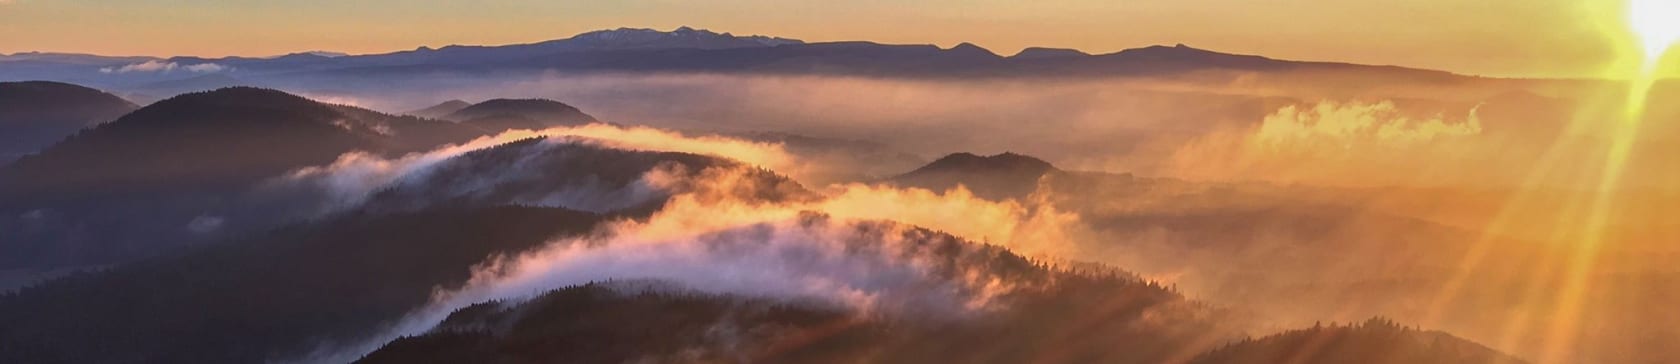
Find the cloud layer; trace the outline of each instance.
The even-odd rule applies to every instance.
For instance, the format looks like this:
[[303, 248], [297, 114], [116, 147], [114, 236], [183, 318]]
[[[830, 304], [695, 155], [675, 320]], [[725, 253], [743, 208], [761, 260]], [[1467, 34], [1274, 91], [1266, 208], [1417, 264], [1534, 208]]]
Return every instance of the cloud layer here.
[[153, 60], [140, 63], [129, 64], [119, 67], [105, 67], [98, 70], [102, 73], [109, 74], [142, 73], [169, 73], [178, 70], [194, 73], [213, 73], [225, 71], [228, 67], [214, 63], [207, 63], [189, 64], [185, 65], [175, 62], [168, 62]]

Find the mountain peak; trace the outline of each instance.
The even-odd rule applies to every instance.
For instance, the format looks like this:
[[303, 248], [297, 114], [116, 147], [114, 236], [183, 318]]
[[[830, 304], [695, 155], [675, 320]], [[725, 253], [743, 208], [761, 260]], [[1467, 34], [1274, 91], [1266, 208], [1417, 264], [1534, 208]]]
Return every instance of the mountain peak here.
[[989, 50], [969, 42], [963, 42], [949, 49], [949, 51], [957, 52], [967, 54], [983, 55], [993, 57], [997, 57], [997, 55]]
[[800, 40], [759, 35], [743, 36], [736, 36], [730, 33], [719, 33], [704, 29], [682, 26], [668, 32], [645, 28], [631, 28], [625, 27], [609, 30], [601, 30], [582, 33], [563, 41], [571, 45], [591, 49], [633, 49], [678, 48], [717, 49], [771, 47], [788, 44], [802, 44]]
[[1029, 47], [1022, 50], [1018, 53], [1009, 57], [1015, 59], [1038, 59], [1061, 58], [1090, 56], [1090, 54], [1084, 52], [1076, 49], [1035, 47]]
[[990, 156], [982, 156], [965, 152], [949, 154], [911, 173], [942, 172], [1021, 172], [1038, 175], [1057, 170], [1051, 163], [1033, 157], [1011, 152], [1006, 152]]
[[346, 57], [350, 55], [348, 53], [316, 50], [314, 51], [308, 51], [291, 53], [269, 58], [274, 59], [292, 57], [307, 57], [330, 58]]
[[1158, 45], [1141, 48], [1128, 49], [1115, 53], [1098, 56], [1113, 59], [1120, 59], [1177, 68], [1197, 67], [1243, 69], [1274, 69], [1293, 66], [1291, 62], [1277, 60], [1260, 56], [1225, 53], [1197, 48], [1182, 44], [1176, 44], [1172, 46]]
[[1193, 47], [1182, 43], [1178, 43], [1171, 46], [1163, 45], [1153, 45], [1147, 47], [1123, 50], [1115, 54], [1155, 54], [1185, 56], [1190, 55], [1208, 57], [1256, 58], [1264, 59], [1264, 57], [1256, 56], [1225, 53]]
[[572, 106], [557, 101], [545, 99], [493, 99], [459, 109], [442, 117], [445, 119], [464, 122], [489, 118], [512, 119], [529, 119], [537, 121], [546, 126], [573, 126], [596, 122], [595, 118]]
[[985, 199], [998, 201], [1026, 197], [1037, 189], [1041, 178], [1060, 172], [1053, 165], [1040, 159], [1010, 152], [989, 156], [981, 156], [967, 152], [950, 154], [913, 171], [891, 178], [891, 183], [902, 186], [915, 187], [938, 191], [943, 191], [962, 185], [977, 196]]

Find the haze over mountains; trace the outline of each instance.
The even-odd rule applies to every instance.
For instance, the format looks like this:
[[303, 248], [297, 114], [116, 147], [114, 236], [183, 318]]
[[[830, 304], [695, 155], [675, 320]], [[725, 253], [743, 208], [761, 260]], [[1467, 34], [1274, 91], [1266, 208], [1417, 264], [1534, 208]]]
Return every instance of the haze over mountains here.
[[[0, 83], [0, 135], [19, 136], [15, 161], [0, 160], [0, 362], [751, 362], [1344, 363], [1670, 362], [1680, 358], [1666, 343], [1677, 335], [1673, 236], [1679, 172], [1663, 168], [1673, 126], [1653, 121], [1632, 148], [1626, 189], [1591, 191], [1592, 175], [1574, 168], [1531, 170], [1511, 166], [1597, 162], [1606, 134], [1578, 127], [1571, 115], [1595, 113], [1597, 82], [1490, 79], [1398, 67], [1288, 61], [1161, 45], [1096, 56], [1066, 49], [1030, 48], [1006, 57], [967, 43], [949, 48], [741, 36], [683, 27], [669, 32], [622, 28], [526, 45], [445, 47], [369, 55], [306, 52], [271, 58], [164, 58], [45, 54], [0, 55], [0, 79], [37, 80]], [[1559, 264], [1576, 261], [1573, 206], [1595, 198], [1618, 218], [1603, 225], [1594, 265], [1559, 273]], [[1648, 121], [1676, 120], [1680, 107], [1654, 104]], [[1590, 299], [1572, 303], [1551, 295], [1573, 289]], [[1546, 331], [1566, 322], [1591, 322], [1563, 332]]]
[[1456, 77], [1444, 72], [1320, 62], [1295, 62], [1201, 50], [1182, 45], [1145, 47], [1108, 54], [1092, 55], [1073, 50], [1030, 48], [1007, 58], [966, 42], [948, 49], [929, 45], [894, 45], [860, 41], [811, 43], [768, 36], [741, 36], [683, 27], [668, 32], [627, 28], [590, 32], [563, 39], [534, 43], [497, 46], [447, 46], [379, 54], [335, 56], [304, 52], [269, 58], [117, 57], [71, 54], [27, 53], [0, 56], [0, 80], [55, 80], [123, 90], [183, 92], [239, 84], [297, 88], [315, 82], [355, 80], [386, 82], [403, 77], [449, 75], [478, 76], [556, 72], [706, 72], [917, 77], [1070, 77], [1159, 75], [1204, 70], [1347, 72], [1350, 76], [1366, 72], [1388, 76], [1450, 81]]

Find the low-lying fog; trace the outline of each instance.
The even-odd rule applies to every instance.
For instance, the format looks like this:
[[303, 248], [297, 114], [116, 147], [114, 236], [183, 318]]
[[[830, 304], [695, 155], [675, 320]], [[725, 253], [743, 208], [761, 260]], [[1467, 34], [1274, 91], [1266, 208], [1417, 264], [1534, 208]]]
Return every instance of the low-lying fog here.
[[[1498, 80], [1443, 85], [1426, 83], [1385, 85], [1342, 82], [1313, 85], [1281, 77], [1211, 77], [1217, 84], [1190, 78], [1175, 80], [1104, 79], [1085, 80], [984, 79], [980, 80], [903, 80], [849, 77], [716, 75], [584, 75], [540, 74], [502, 77], [438, 77], [330, 87], [301, 87], [295, 90], [322, 101], [352, 104], [395, 113], [423, 108], [451, 99], [478, 101], [491, 98], [548, 98], [565, 102], [610, 122], [694, 131], [784, 132], [817, 137], [873, 141], [930, 159], [952, 152], [987, 154], [1010, 151], [1045, 159], [1064, 169], [1115, 172], [1206, 180], [1253, 180], [1346, 186], [1508, 187], [1530, 185], [1576, 189], [1596, 188], [1582, 176], [1566, 175], [1589, 168], [1537, 172], [1527, 166], [1542, 163], [1588, 166], [1601, 164], [1605, 132], [1622, 105], [1600, 106], [1597, 95], [1619, 92], [1616, 87]], [[1634, 164], [1660, 163], [1660, 144], [1673, 133], [1672, 123], [1680, 109], [1657, 101]], [[1672, 186], [1677, 174], [1666, 168], [1630, 168], [1625, 187]]]
[[[1672, 87], [1659, 91], [1626, 157], [1616, 157], [1614, 131], [1624, 111], [1618, 86], [1490, 80], [1446, 84], [1329, 82], [1318, 84], [1279, 76], [1219, 78], [1218, 82], [1171, 80], [898, 80], [841, 77], [710, 75], [540, 75], [512, 77], [436, 77], [384, 83], [290, 89], [312, 98], [399, 113], [454, 99], [549, 98], [578, 107], [604, 121], [700, 134], [766, 132], [870, 142], [931, 161], [954, 151], [990, 155], [1008, 151], [1044, 159], [1064, 171], [1038, 177], [1032, 192], [982, 202], [966, 191], [890, 192], [837, 184], [825, 189], [840, 196], [919, 196], [918, 204], [979, 205], [1005, 213], [953, 223], [929, 213], [870, 212], [939, 230], [1011, 221], [1011, 238], [968, 236], [1039, 256], [1100, 261], [1177, 286], [1192, 296], [1274, 317], [1279, 329], [1326, 321], [1356, 321], [1376, 315], [1452, 332], [1508, 352], [1534, 358], [1561, 341], [1547, 329], [1569, 324], [1581, 358], [1645, 360], [1665, 355], [1649, 347], [1651, 338], [1678, 338], [1680, 297], [1672, 295], [1680, 270], [1665, 264], [1679, 252], [1680, 227], [1668, 218], [1680, 204], [1680, 170], [1670, 167], [1679, 108]], [[876, 183], [920, 164], [854, 158], [847, 178], [801, 178], [812, 188], [847, 182]], [[747, 162], [773, 169], [821, 164], [784, 160]], [[951, 176], [971, 189], [999, 175]], [[973, 208], [951, 207], [946, 214], [975, 213]], [[802, 171], [777, 170], [799, 178]], [[1619, 180], [1601, 177], [1617, 170]]]

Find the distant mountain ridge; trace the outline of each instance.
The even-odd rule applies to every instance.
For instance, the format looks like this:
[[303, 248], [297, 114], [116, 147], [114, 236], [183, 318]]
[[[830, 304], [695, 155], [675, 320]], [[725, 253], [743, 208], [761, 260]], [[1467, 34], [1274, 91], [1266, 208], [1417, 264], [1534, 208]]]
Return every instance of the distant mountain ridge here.
[[718, 33], [702, 29], [695, 29], [684, 26], [669, 32], [664, 32], [652, 29], [638, 28], [620, 28], [612, 30], [602, 30], [582, 33], [567, 40], [592, 49], [675, 48], [723, 49], [728, 48], [761, 47], [770, 47], [793, 44], [804, 44], [802, 40], [756, 35], [738, 37], [728, 33]]
[[183, 244], [215, 235], [201, 233], [210, 230], [230, 231], [243, 223], [238, 219], [224, 220], [227, 214], [248, 204], [243, 195], [254, 184], [299, 168], [329, 164], [351, 151], [390, 156], [428, 150], [441, 145], [464, 142], [488, 134], [482, 129], [446, 121], [396, 116], [347, 106], [326, 104], [276, 90], [240, 87], [181, 95], [140, 108], [110, 122], [84, 130], [49, 147], [0, 168], [0, 230], [8, 232], [0, 235], [0, 267], [48, 266], [112, 262], [158, 250], [160, 245]]
[[169, 57], [107, 57], [86, 55], [26, 54], [0, 57], [0, 80], [48, 79], [94, 85], [127, 86], [197, 76], [189, 72], [135, 72], [102, 75], [96, 70], [146, 62], [170, 63], [226, 73], [265, 86], [303, 85], [347, 78], [383, 80], [393, 77], [408, 78], [431, 75], [481, 75], [526, 72], [698, 72], [851, 75], [908, 77], [1021, 77], [1164, 76], [1204, 70], [1255, 72], [1359, 72], [1424, 81], [1471, 79], [1443, 71], [1330, 62], [1292, 61], [1203, 50], [1183, 45], [1146, 47], [1095, 55], [1069, 49], [1029, 48], [1007, 58], [968, 42], [953, 46], [883, 44], [865, 41], [804, 42], [799, 40], [763, 35], [740, 36], [681, 26], [671, 31], [632, 28], [592, 31], [561, 39], [512, 45], [450, 45], [439, 48], [423, 47], [390, 53], [351, 55], [298, 53], [277, 57]]

